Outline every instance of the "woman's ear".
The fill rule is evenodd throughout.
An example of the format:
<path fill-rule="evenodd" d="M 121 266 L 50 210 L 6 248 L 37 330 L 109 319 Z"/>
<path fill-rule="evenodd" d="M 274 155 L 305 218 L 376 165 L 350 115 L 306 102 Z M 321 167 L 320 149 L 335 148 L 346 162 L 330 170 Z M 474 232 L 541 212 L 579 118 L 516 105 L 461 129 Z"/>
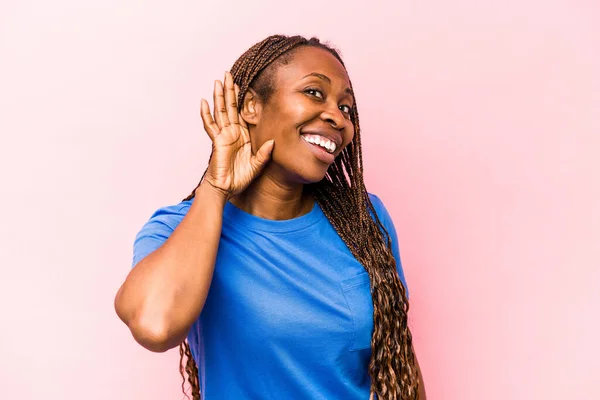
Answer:
<path fill-rule="evenodd" d="M 244 97 L 244 103 L 240 113 L 241 116 L 248 125 L 257 125 L 260 119 L 260 112 L 262 107 L 258 99 L 257 93 L 253 89 L 249 88 L 246 93 Z"/>

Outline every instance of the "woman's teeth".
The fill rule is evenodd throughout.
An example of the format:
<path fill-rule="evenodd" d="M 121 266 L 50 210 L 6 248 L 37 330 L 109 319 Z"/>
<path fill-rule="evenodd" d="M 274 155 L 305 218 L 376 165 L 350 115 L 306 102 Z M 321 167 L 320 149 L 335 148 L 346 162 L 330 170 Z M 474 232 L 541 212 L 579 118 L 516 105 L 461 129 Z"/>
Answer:
<path fill-rule="evenodd" d="M 324 137 L 316 135 L 302 135 L 301 137 L 306 141 L 309 143 L 321 146 L 322 147 L 330 153 L 334 153 L 337 147 L 335 143 Z"/>

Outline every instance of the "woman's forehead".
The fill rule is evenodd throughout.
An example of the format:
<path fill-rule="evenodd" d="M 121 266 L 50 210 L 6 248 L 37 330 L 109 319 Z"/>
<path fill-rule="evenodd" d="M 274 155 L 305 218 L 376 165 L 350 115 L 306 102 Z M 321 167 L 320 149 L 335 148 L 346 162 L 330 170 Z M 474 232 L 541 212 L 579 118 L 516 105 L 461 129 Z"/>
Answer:
<path fill-rule="evenodd" d="M 311 74 L 320 74 L 325 76 L 331 80 L 332 84 L 336 83 L 350 86 L 349 78 L 344 67 L 336 57 L 327 50 L 315 47 L 304 46 L 294 51 L 291 58 L 288 63 L 279 66 L 277 73 L 280 83 L 288 82 L 292 83 L 301 79 Z"/>

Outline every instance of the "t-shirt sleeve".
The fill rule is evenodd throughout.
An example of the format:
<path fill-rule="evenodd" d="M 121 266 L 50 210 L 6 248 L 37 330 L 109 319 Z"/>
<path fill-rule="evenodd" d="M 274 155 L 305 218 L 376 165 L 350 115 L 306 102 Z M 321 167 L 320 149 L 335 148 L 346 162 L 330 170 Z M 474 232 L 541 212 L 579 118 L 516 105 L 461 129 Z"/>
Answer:
<path fill-rule="evenodd" d="M 133 249 L 133 255 L 132 268 L 144 258 L 159 248 L 168 238 L 181 221 L 189 209 L 190 202 L 183 202 L 177 205 L 163 207 L 154 212 L 154 213 L 137 234 L 135 238 Z"/>
<path fill-rule="evenodd" d="M 394 224 L 391 217 L 380 198 L 373 194 L 369 194 L 371 201 L 380 220 L 390 236 L 393 255 L 396 261 L 396 267 L 399 277 L 405 288 L 407 297 L 408 299 L 409 291 L 404 274 L 401 261 L 398 240 Z"/>

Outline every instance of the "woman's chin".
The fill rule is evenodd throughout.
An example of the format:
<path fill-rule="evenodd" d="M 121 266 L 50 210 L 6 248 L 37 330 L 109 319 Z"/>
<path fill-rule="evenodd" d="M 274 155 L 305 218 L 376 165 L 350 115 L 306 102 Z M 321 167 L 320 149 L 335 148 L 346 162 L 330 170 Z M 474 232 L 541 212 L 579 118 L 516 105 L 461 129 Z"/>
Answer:
<path fill-rule="evenodd" d="M 328 170 L 329 166 L 321 162 L 314 163 L 308 162 L 304 165 L 287 165 L 279 164 L 276 161 L 270 165 L 271 169 L 279 172 L 275 176 L 279 175 L 283 182 L 287 182 L 289 184 L 313 184 L 323 180 Z"/>
<path fill-rule="evenodd" d="M 305 173 L 302 175 L 304 184 L 312 184 L 317 183 L 324 179 L 327 171 L 328 170 L 324 169 L 326 170 L 312 171 L 309 173 Z"/>

